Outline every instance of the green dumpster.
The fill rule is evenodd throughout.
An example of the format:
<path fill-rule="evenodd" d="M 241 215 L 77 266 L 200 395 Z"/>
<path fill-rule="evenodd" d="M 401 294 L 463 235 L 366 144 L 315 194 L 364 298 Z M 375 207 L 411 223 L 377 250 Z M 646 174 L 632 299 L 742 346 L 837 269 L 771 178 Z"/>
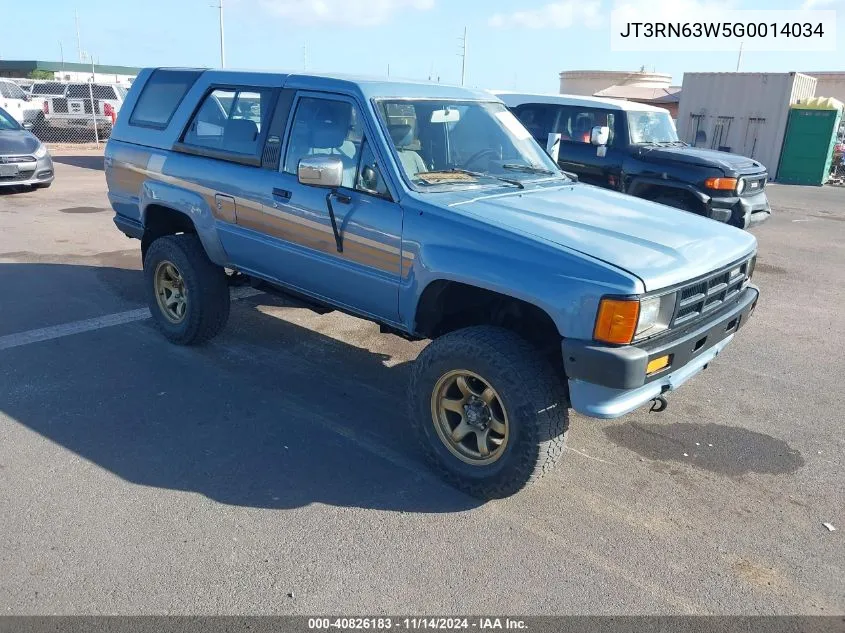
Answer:
<path fill-rule="evenodd" d="M 777 176 L 778 182 L 790 184 L 822 185 L 828 180 L 837 133 L 842 115 L 843 103 L 833 98 L 814 97 L 792 105 L 790 111 Z"/>

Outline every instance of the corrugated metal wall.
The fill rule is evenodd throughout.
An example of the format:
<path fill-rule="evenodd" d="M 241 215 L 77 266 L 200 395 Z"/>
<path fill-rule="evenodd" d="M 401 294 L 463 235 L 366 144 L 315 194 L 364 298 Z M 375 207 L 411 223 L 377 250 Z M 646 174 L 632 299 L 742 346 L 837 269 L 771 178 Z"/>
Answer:
<path fill-rule="evenodd" d="M 775 178 L 788 117 L 789 105 L 800 99 L 815 96 L 816 78 L 798 73 L 685 73 L 677 122 L 679 137 L 702 148 L 722 149 L 754 158 L 766 167 L 771 178 Z"/>

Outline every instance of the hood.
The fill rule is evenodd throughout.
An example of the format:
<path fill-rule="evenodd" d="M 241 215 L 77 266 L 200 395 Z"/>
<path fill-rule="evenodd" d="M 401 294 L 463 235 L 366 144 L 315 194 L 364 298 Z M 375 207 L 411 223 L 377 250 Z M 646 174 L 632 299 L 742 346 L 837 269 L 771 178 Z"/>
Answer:
<path fill-rule="evenodd" d="M 32 154 L 40 146 L 40 141 L 32 134 L 25 130 L 0 130 L 0 156 L 11 155 L 19 155 Z"/>
<path fill-rule="evenodd" d="M 740 155 L 707 149 L 691 147 L 674 147 L 644 146 L 639 149 L 639 155 L 643 160 L 653 162 L 662 162 L 669 161 L 708 167 L 714 167 L 727 172 L 736 172 L 751 173 L 764 171 L 765 167 L 760 163 L 754 160 Z"/>
<path fill-rule="evenodd" d="M 578 183 L 473 197 L 473 192 L 449 193 L 454 198 L 461 198 L 450 205 L 453 210 L 485 222 L 549 241 L 611 264 L 638 277 L 649 292 L 686 281 L 725 266 L 753 252 L 756 247 L 756 238 L 744 231 L 697 215 L 612 191 Z"/>

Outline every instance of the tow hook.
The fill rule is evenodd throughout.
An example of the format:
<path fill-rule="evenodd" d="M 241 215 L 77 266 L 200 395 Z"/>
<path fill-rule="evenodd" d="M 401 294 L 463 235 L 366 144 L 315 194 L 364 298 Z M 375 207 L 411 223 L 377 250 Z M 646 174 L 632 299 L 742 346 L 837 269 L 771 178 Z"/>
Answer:
<path fill-rule="evenodd" d="M 668 401 L 662 396 L 658 396 L 652 400 L 652 405 L 649 412 L 654 412 L 658 413 L 666 410 L 668 406 Z"/>

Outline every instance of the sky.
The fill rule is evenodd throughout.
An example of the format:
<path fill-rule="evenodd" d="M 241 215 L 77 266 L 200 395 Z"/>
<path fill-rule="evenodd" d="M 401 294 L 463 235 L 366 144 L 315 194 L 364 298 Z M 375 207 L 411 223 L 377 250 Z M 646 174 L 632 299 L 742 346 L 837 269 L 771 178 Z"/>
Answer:
<path fill-rule="evenodd" d="M 648 70 L 670 74 L 678 85 L 685 71 L 735 71 L 737 53 L 614 52 L 610 51 L 610 11 L 615 8 L 665 7 L 668 14 L 683 15 L 685 11 L 703 11 L 718 21 L 719 9 L 837 9 L 837 53 L 744 52 L 742 71 L 845 71 L 845 0 L 460 0 L 224 0 L 226 67 L 323 72 L 383 76 L 399 79 L 438 79 L 444 83 L 461 83 L 461 37 L 467 27 L 466 85 L 484 88 L 557 93 L 561 70 Z M 0 0 L 0 59 L 59 60 L 62 48 L 65 61 L 78 61 L 74 10 L 78 10 L 82 48 L 104 65 L 220 67 L 217 0 L 39 0 L 37 11 L 21 0 Z"/>

